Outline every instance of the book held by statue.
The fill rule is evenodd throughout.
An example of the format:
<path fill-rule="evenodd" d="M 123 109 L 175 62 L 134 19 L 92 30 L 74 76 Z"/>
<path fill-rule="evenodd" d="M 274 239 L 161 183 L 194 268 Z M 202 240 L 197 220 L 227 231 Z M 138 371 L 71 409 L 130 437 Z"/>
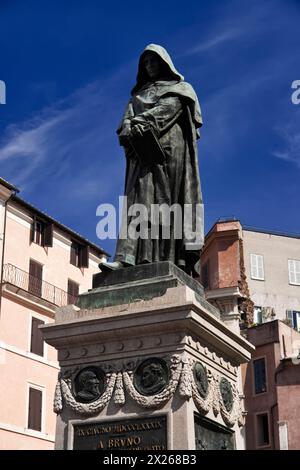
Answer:
<path fill-rule="evenodd" d="M 147 127 L 144 132 L 142 136 L 138 135 L 133 136 L 128 139 L 136 155 L 143 165 L 150 166 L 156 164 L 163 164 L 165 161 L 165 155 L 163 150 L 155 133 L 151 127 Z"/>

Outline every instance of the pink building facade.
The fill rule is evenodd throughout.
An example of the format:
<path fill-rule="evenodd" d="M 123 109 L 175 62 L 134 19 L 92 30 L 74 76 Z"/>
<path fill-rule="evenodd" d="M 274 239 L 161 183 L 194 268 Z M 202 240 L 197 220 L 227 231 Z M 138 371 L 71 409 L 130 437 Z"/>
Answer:
<path fill-rule="evenodd" d="M 220 309 L 223 320 L 240 330 L 256 348 L 251 361 L 247 364 L 242 365 L 242 381 L 245 398 L 246 420 L 246 449 L 300 449 L 300 305 L 300 236 L 269 232 L 243 227 L 238 220 L 218 221 L 207 234 L 201 260 L 202 271 L 200 280 L 205 288 L 206 298 Z"/>
<path fill-rule="evenodd" d="M 223 319 L 230 327 L 239 332 L 241 328 L 246 328 L 253 320 L 253 303 L 251 300 L 245 270 L 243 239 L 243 232 L 242 227 L 239 221 L 231 220 L 227 222 L 217 222 L 208 233 L 205 238 L 205 242 L 201 257 L 201 272 L 200 281 L 205 289 L 205 294 L 207 299 L 220 310 Z"/>
<path fill-rule="evenodd" d="M 245 407 L 247 411 L 246 424 L 246 444 L 248 450 L 299 450 L 300 446 L 300 334 L 281 321 L 276 320 L 248 329 L 247 338 L 256 348 L 251 360 L 243 369 L 244 381 Z"/>
<path fill-rule="evenodd" d="M 103 250 L 32 206 L 17 196 L 17 189 L 0 178 L 0 256 L 1 268 L 0 319 L 0 367 L 2 379 L 0 385 L 0 449 L 54 449 L 54 441 L 56 416 L 52 411 L 55 386 L 59 369 L 55 350 L 43 342 L 39 326 L 53 321 L 56 307 L 74 303 L 78 294 L 87 291 L 92 285 L 92 276 L 99 271 L 98 264 L 106 258 L 106 254 Z"/>

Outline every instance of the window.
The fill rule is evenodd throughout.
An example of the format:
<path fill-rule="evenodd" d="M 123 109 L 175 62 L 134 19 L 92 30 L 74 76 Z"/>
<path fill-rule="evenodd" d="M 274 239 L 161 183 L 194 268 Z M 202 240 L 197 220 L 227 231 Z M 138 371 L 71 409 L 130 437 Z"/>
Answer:
<path fill-rule="evenodd" d="M 46 247 L 52 247 L 53 245 L 53 225 L 36 218 L 34 218 L 31 228 L 31 242 L 33 242 L 41 246 Z"/>
<path fill-rule="evenodd" d="M 287 319 L 289 320 L 290 326 L 299 332 L 300 332 L 300 313 L 299 311 L 287 310 L 286 315 Z"/>
<path fill-rule="evenodd" d="M 39 326 L 45 324 L 45 322 L 39 319 L 38 318 L 32 317 L 31 330 L 31 339 L 30 352 L 37 355 L 42 356 L 44 355 L 44 343 L 42 333 L 40 329 L 39 330 Z"/>
<path fill-rule="evenodd" d="M 29 390 L 29 397 L 28 420 L 28 428 L 37 431 L 42 431 L 42 391 L 36 388 L 30 387 Z"/>
<path fill-rule="evenodd" d="M 44 229 L 44 225 L 42 222 L 38 221 L 35 224 L 34 241 L 37 244 L 41 246 L 43 246 L 43 239 Z"/>
<path fill-rule="evenodd" d="M 253 320 L 254 324 L 262 324 L 263 322 L 262 307 L 256 306 L 254 308 L 254 318 Z"/>
<path fill-rule="evenodd" d="M 253 279 L 260 280 L 264 280 L 264 270 L 263 255 L 252 254 L 250 255 L 251 273 L 251 278 Z"/>
<path fill-rule="evenodd" d="M 256 416 L 257 420 L 257 442 L 258 446 L 264 446 L 269 445 L 269 431 L 268 414 L 266 413 L 264 414 L 260 414 Z"/>
<path fill-rule="evenodd" d="M 70 263 L 80 268 L 84 267 L 88 268 L 89 264 L 89 246 L 81 245 L 75 242 L 72 242 L 71 246 L 70 257 Z"/>
<path fill-rule="evenodd" d="M 29 272 L 29 276 L 28 291 L 33 294 L 39 297 L 41 297 L 42 293 L 42 276 L 43 266 L 39 263 L 31 259 L 30 258 Z"/>
<path fill-rule="evenodd" d="M 288 260 L 289 281 L 290 284 L 296 285 L 300 285 L 300 261 L 296 260 Z"/>
<path fill-rule="evenodd" d="M 79 285 L 73 281 L 69 279 L 68 282 L 68 303 L 70 304 L 74 304 L 78 296 L 79 292 Z"/>
<path fill-rule="evenodd" d="M 266 359 L 262 358 L 253 361 L 254 375 L 255 394 L 266 392 L 266 373 L 265 360 Z"/>
<path fill-rule="evenodd" d="M 74 265 L 75 266 L 79 266 L 79 245 L 73 242 L 72 242 L 71 246 L 70 259 L 70 263 Z"/>
<path fill-rule="evenodd" d="M 202 284 L 205 289 L 207 289 L 210 287 L 209 282 L 209 261 L 207 261 L 202 267 L 201 274 L 201 278 Z"/>

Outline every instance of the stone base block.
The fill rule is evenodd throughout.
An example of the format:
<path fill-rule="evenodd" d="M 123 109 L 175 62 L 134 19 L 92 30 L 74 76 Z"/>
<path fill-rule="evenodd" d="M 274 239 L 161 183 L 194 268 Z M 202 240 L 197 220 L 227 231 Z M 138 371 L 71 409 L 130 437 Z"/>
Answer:
<path fill-rule="evenodd" d="M 126 269 L 127 278 L 122 278 L 122 272 L 96 276 L 94 283 L 100 285 L 88 293 L 80 296 L 77 306 L 69 306 L 58 310 L 55 323 L 41 327 L 46 341 L 57 349 L 61 370 L 55 393 L 54 408 L 58 416 L 57 422 L 56 449 L 140 449 L 153 450 L 178 449 L 244 448 L 243 430 L 244 418 L 240 384 L 239 366 L 250 359 L 253 348 L 243 337 L 228 328 L 219 318 L 218 311 L 204 299 L 201 287 L 170 263 L 160 263 L 159 267 L 151 265 Z"/>

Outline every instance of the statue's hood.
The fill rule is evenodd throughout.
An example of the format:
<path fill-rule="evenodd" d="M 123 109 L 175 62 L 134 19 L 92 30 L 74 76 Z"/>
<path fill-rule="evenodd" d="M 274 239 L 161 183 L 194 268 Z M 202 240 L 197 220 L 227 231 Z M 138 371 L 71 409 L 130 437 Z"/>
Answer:
<path fill-rule="evenodd" d="M 144 85 L 150 81 L 143 64 L 143 57 L 146 52 L 151 52 L 156 53 L 167 66 L 167 73 L 168 77 L 167 81 L 161 81 L 157 91 L 157 96 L 162 97 L 165 95 L 171 95 L 183 97 L 188 100 L 191 113 L 191 116 L 196 128 L 202 127 L 202 119 L 201 112 L 197 96 L 192 86 L 188 83 L 184 82 L 184 78 L 176 69 L 169 54 L 162 46 L 154 44 L 149 44 L 144 50 L 140 57 L 139 62 L 137 78 L 137 82 L 131 93 L 134 94 Z M 198 130 L 197 135 L 199 136 Z"/>
<path fill-rule="evenodd" d="M 179 82 L 184 80 L 184 77 L 176 69 L 173 63 L 171 58 L 165 48 L 159 45 L 153 44 L 149 44 L 144 50 L 141 55 L 139 61 L 137 78 L 137 82 L 135 86 L 132 91 L 132 93 L 138 90 L 142 86 L 150 79 L 146 76 L 145 71 L 143 64 L 143 59 L 144 55 L 148 52 L 152 52 L 158 55 L 163 62 L 168 66 L 170 78 Z"/>

